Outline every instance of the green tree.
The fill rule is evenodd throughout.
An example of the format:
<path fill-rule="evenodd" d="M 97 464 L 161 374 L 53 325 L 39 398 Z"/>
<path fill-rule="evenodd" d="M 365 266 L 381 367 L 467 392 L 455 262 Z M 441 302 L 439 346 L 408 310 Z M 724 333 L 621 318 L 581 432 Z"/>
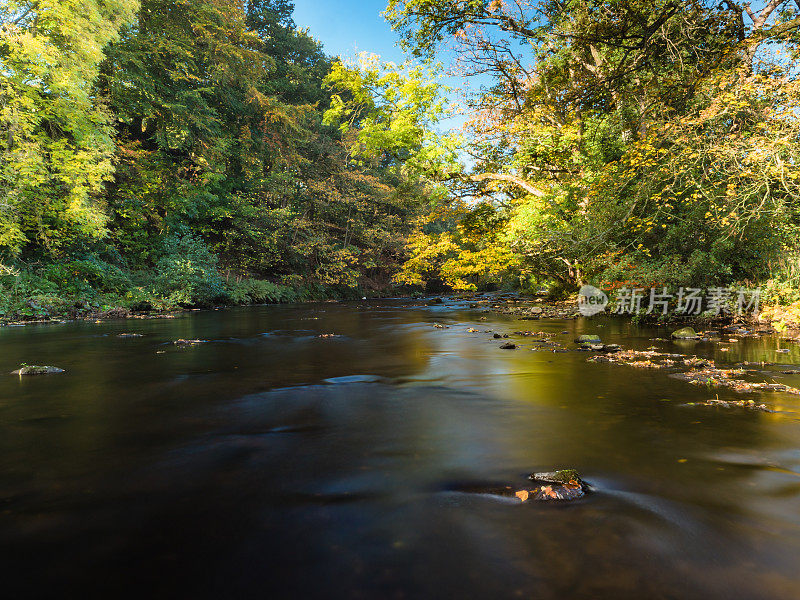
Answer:
<path fill-rule="evenodd" d="M 106 104 L 92 92 L 105 45 L 116 38 L 120 29 L 130 21 L 138 4 L 135 0 L 87 1 L 40 0 L 23 2 L 12 0 L 0 8 L 0 197 L 0 253 L 15 256 L 25 249 L 40 250 L 55 257 L 88 240 L 101 238 L 106 232 L 107 221 L 102 200 L 103 187 L 113 173 L 112 157 L 115 152 L 111 119 Z"/>
<path fill-rule="evenodd" d="M 762 277 L 771 261 L 782 253 L 796 251 L 798 202 L 794 182 L 797 116 L 793 70 L 800 14 L 796 3 L 773 0 L 758 5 L 682 0 L 603 2 L 543 2 L 518 5 L 497 1 L 391 0 L 386 13 L 412 50 L 425 57 L 433 57 L 443 42 L 459 47 L 458 67 L 465 73 L 494 79 L 473 104 L 474 118 L 467 126 L 476 160 L 475 170 L 459 182 L 508 211 L 507 240 L 527 265 L 548 276 L 573 285 L 586 278 L 617 279 L 634 271 L 638 283 L 725 283 Z"/>

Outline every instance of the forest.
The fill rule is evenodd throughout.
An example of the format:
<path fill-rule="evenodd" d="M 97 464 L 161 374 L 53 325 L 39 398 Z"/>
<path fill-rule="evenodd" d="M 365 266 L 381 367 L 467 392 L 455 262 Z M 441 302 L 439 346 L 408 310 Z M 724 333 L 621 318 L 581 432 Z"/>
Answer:
<path fill-rule="evenodd" d="M 800 80 L 800 2 L 773 0 L 759 3 L 695 0 L 389 0 L 384 14 L 399 35 L 409 60 L 399 66 L 366 53 L 354 58 L 328 56 L 310 32 L 295 25 L 289 0 L 8 0 L 0 5 L 0 313 L 5 318 L 355 297 L 422 292 L 548 289 L 553 296 L 570 294 L 587 281 L 611 292 L 622 287 L 743 286 L 762 289 L 762 302 L 791 305 L 800 292 Z M 443 84 L 445 75 L 481 82 L 463 96 Z M 463 128 L 447 131 L 447 120 L 455 111 L 466 116 Z"/>

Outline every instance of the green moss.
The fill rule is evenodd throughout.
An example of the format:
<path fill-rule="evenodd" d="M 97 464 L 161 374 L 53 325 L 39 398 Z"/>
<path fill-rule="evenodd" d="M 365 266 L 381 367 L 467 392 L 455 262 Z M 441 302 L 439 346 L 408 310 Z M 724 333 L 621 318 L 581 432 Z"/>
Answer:
<path fill-rule="evenodd" d="M 685 327 L 675 331 L 671 334 L 673 339 L 688 339 L 695 338 L 699 337 L 697 332 L 691 327 Z"/>

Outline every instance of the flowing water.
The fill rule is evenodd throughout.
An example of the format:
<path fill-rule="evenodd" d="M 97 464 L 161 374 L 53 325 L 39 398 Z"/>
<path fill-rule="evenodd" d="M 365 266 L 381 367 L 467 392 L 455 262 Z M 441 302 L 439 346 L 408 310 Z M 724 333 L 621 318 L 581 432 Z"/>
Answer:
<path fill-rule="evenodd" d="M 23 363 L 60 365 L 65 374 L 0 378 L 0 573 L 5 598 L 108 595 L 160 598 L 681 598 L 800 598 L 800 395 L 756 393 L 775 413 L 685 405 L 715 397 L 742 399 L 733 392 L 696 387 L 657 371 L 586 362 L 587 353 L 550 351 L 529 338 L 514 338 L 521 348 L 503 351 L 487 330 L 506 334 L 521 329 L 552 332 L 567 348 L 579 333 L 599 333 L 604 340 L 640 350 L 655 344 L 667 350 L 713 357 L 721 364 L 760 360 L 783 363 L 759 377 L 800 388 L 800 375 L 781 375 L 779 369 L 800 363 L 800 352 L 776 353 L 778 338 L 743 339 L 724 354 L 719 344 L 651 342 L 668 332 L 604 318 L 572 321 L 521 321 L 452 304 L 427 308 L 400 301 L 268 306 L 193 313 L 171 320 L 84 322 L 0 329 L 0 372 L 8 373 Z M 487 483 L 524 487 L 527 472 L 575 467 L 596 490 L 575 503 L 536 503 L 468 491 Z M 169 343 L 179 338 L 209 340 L 186 348 Z M 117 337 L 127 331 L 142 337 Z"/>

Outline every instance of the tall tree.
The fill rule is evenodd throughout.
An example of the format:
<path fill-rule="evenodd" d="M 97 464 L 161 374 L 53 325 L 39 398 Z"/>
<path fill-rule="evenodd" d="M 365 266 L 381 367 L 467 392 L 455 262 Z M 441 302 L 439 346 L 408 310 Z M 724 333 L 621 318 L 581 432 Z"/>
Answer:
<path fill-rule="evenodd" d="M 132 18 L 138 2 L 134 0 L 40 0 L 22 1 L 10 0 L 0 10 L 0 194 L 0 253 L 15 255 L 24 249 L 36 247 L 56 256 L 81 243 L 104 236 L 106 219 L 101 198 L 103 186 L 113 172 L 112 158 L 114 153 L 112 122 L 105 103 L 94 94 L 93 87 L 103 55 L 103 49 Z"/>
<path fill-rule="evenodd" d="M 796 118 L 794 76 L 789 62 L 771 53 L 770 44 L 792 57 L 797 52 L 798 4 L 786 1 L 770 0 L 759 5 L 682 0 L 600 2 L 552 1 L 465 1 L 390 0 L 387 13 L 410 47 L 420 55 L 432 55 L 445 44 L 459 49 L 457 67 L 462 74 L 489 76 L 495 81 L 472 102 L 474 118 L 469 125 L 476 165 L 474 174 L 459 181 L 508 212 L 508 241 L 539 272 L 572 284 L 587 276 L 600 276 L 608 263 L 624 268 L 636 265 L 654 281 L 692 283 L 756 277 L 772 255 L 783 250 L 788 231 L 796 231 L 796 192 L 793 186 Z M 762 156 L 764 168 L 754 169 L 746 165 L 746 156 Z M 784 227 L 769 230 L 765 225 L 778 214 Z M 683 208 L 685 199 L 700 199 L 690 211 Z"/>

